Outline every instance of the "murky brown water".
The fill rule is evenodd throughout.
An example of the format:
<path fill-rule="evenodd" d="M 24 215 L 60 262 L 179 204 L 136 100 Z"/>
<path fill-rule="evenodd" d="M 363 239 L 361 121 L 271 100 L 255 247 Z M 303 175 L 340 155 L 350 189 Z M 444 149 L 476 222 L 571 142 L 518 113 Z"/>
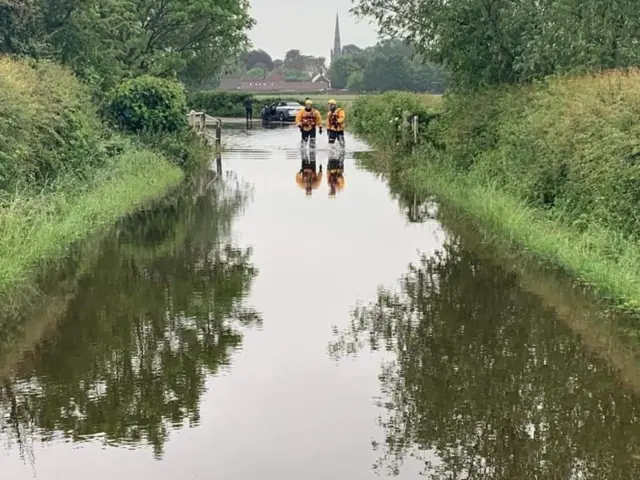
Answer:
<path fill-rule="evenodd" d="M 401 478 L 415 478 L 421 471 L 439 479 L 640 479 L 640 409 L 635 342 L 611 345 L 620 332 L 614 327 L 604 333 L 587 325 L 596 310 L 548 283 L 488 256 L 472 237 L 466 238 L 448 213 L 427 202 L 395 201 L 384 182 L 358 166 L 353 157 L 366 146 L 347 136 L 344 188 L 331 195 L 326 179 L 309 195 L 295 182 L 301 159 L 296 129 L 231 129 L 224 133 L 231 149 L 223 154 L 221 175 L 214 170 L 181 194 L 120 223 L 104 240 L 90 242 L 52 276 L 47 309 L 0 322 L 0 479 L 83 479 L 364 479 L 396 474 Z M 326 137 L 320 139 L 315 161 L 327 167 Z"/>

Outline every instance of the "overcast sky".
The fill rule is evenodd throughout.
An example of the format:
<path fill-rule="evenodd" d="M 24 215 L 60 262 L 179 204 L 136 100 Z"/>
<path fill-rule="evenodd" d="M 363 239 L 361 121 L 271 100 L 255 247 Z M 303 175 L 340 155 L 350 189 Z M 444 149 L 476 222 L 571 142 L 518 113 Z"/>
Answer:
<path fill-rule="evenodd" d="M 251 15 L 258 22 L 249 34 L 255 48 L 266 50 L 273 58 L 284 58 L 286 50 L 299 49 L 304 55 L 323 56 L 330 62 L 330 51 L 333 45 L 335 19 L 336 11 L 339 15 L 342 45 L 353 44 L 363 47 L 375 44 L 377 40 L 377 30 L 366 20 L 359 21 L 348 13 L 352 5 L 351 0 L 323 0 L 318 2 L 297 0 L 251 0 Z"/>

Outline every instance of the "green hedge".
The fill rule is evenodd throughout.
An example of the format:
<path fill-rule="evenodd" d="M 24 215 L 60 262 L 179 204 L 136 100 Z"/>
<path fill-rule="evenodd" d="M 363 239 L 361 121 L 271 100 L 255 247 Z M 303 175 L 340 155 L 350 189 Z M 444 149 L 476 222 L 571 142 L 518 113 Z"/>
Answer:
<path fill-rule="evenodd" d="M 0 61 L 0 190 L 13 190 L 40 186 L 53 180 L 65 172 L 81 172 L 85 167 L 99 165 L 105 159 L 101 154 L 101 140 L 104 130 L 91 100 L 90 92 L 67 70 L 54 64 L 43 61 L 33 65 L 3 57 Z"/>
<path fill-rule="evenodd" d="M 279 101 L 296 101 L 303 104 L 305 99 L 304 95 L 300 97 L 296 95 L 267 97 L 256 98 L 254 94 L 247 93 L 220 91 L 208 90 L 210 91 L 198 91 L 188 94 L 187 101 L 189 108 L 197 111 L 202 110 L 206 111 L 209 115 L 221 117 L 244 117 L 245 113 L 244 106 L 245 101 L 248 97 L 253 99 L 253 104 L 254 116 L 258 115 L 263 106 Z M 326 105 L 316 104 L 315 106 L 323 115 L 328 110 Z"/>
<path fill-rule="evenodd" d="M 183 130 L 186 126 L 187 103 L 183 87 L 178 83 L 170 80 L 149 76 L 142 76 L 123 82 L 109 97 L 106 107 L 107 115 L 117 123 L 120 128 L 130 132 L 171 133 Z"/>

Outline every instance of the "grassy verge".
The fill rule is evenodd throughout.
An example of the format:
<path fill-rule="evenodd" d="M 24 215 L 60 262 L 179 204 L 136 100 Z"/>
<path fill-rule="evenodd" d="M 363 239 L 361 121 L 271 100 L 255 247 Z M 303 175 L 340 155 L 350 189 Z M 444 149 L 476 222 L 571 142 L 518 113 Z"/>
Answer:
<path fill-rule="evenodd" d="M 401 184 L 422 194 L 433 194 L 473 216 L 492 234 L 506 240 L 520 249 L 561 267 L 623 308 L 640 311 L 640 243 L 638 239 L 640 191 L 640 164 L 635 161 L 640 145 L 640 125 L 632 120 L 640 110 L 640 75 L 636 72 L 608 72 L 597 76 L 552 79 L 536 85 L 445 97 L 440 105 L 406 94 L 395 94 L 356 101 L 352 113 L 355 130 L 371 140 L 384 150 L 396 150 L 395 155 L 386 157 L 386 168 L 397 176 Z M 414 154 L 410 154 L 411 138 L 401 117 L 407 112 L 418 113 L 421 124 L 419 144 Z"/>
<path fill-rule="evenodd" d="M 30 280 L 44 262 L 53 261 L 64 255 L 70 245 L 112 224 L 119 217 L 164 194 L 179 183 L 184 175 L 181 169 L 154 153 L 141 151 L 121 155 L 111 158 L 109 165 L 95 172 L 96 176 L 91 182 L 83 183 L 61 179 L 58 184 L 39 195 L 23 197 L 17 194 L 0 212 L 0 247 L 3 257 L 0 267 L 0 292 L 3 296 L 14 293 L 15 288 Z"/>
<path fill-rule="evenodd" d="M 595 288 L 611 300 L 618 301 L 624 307 L 635 310 L 640 309 L 640 249 L 638 243 L 626 240 L 616 233 L 596 226 L 591 226 L 581 231 L 577 230 L 516 198 L 503 190 L 496 183 L 458 175 L 456 171 L 441 164 L 424 164 L 409 171 L 404 180 L 406 186 L 422 194 L 433 194 L 480 220 L 490 234 L 494 234 L 532 254 L 572 272 L 584 283 Z"/>

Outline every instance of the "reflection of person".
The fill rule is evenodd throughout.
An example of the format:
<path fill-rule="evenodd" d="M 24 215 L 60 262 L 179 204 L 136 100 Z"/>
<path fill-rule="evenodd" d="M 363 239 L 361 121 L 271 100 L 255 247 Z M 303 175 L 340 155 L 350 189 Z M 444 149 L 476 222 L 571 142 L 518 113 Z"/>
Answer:
<path fill-rule="evenodd" d="M 308 150 L 302 147 L 301 152 L 302 156 L 301 167 L 296 176 L 296 182 L 298 186 L 304 189 L 307 195 L 311 195 L 313 190 L 318 188 L 322 181 L 322 165 L 320 165 L 319 170 L 317 170 L 316 163 L 316 150 Z"/>
<path fill-rule="evenodd" d="M 304 109 L 299 110 L 294 121 L 301 131 L 301 144 L 304 146 L 308 141 L 310 148 L 315 148 L 316 142 L 316 127 L 319 127 L 319 133 L 322 134 L 322 119 L 318 110 L 312 107 L 312 100 L 306 100 Z"/>
<path fill-rule="evenodd" d="M 336 192 L 343 190 L 345 184 L 344 173 L 344 165 L 345 149 L 332 147 L 330 148 L 329 159 L 327 165 L 327 181 L 329 188 L 329 198 L 335 198 Z"/>
<path fill-rule="evenodd" d="M 341 146 L 345 146 L 344 132 L 345 120 L 346 116 L 345 111 L 341 108 L 337 107 L 337 102 L 333 99 L 328 102 L 329 106 L 329 110 L 327 118 L 327 129 L 329 140 L 329 144 L 333 144 L 337 141 Z"/>

